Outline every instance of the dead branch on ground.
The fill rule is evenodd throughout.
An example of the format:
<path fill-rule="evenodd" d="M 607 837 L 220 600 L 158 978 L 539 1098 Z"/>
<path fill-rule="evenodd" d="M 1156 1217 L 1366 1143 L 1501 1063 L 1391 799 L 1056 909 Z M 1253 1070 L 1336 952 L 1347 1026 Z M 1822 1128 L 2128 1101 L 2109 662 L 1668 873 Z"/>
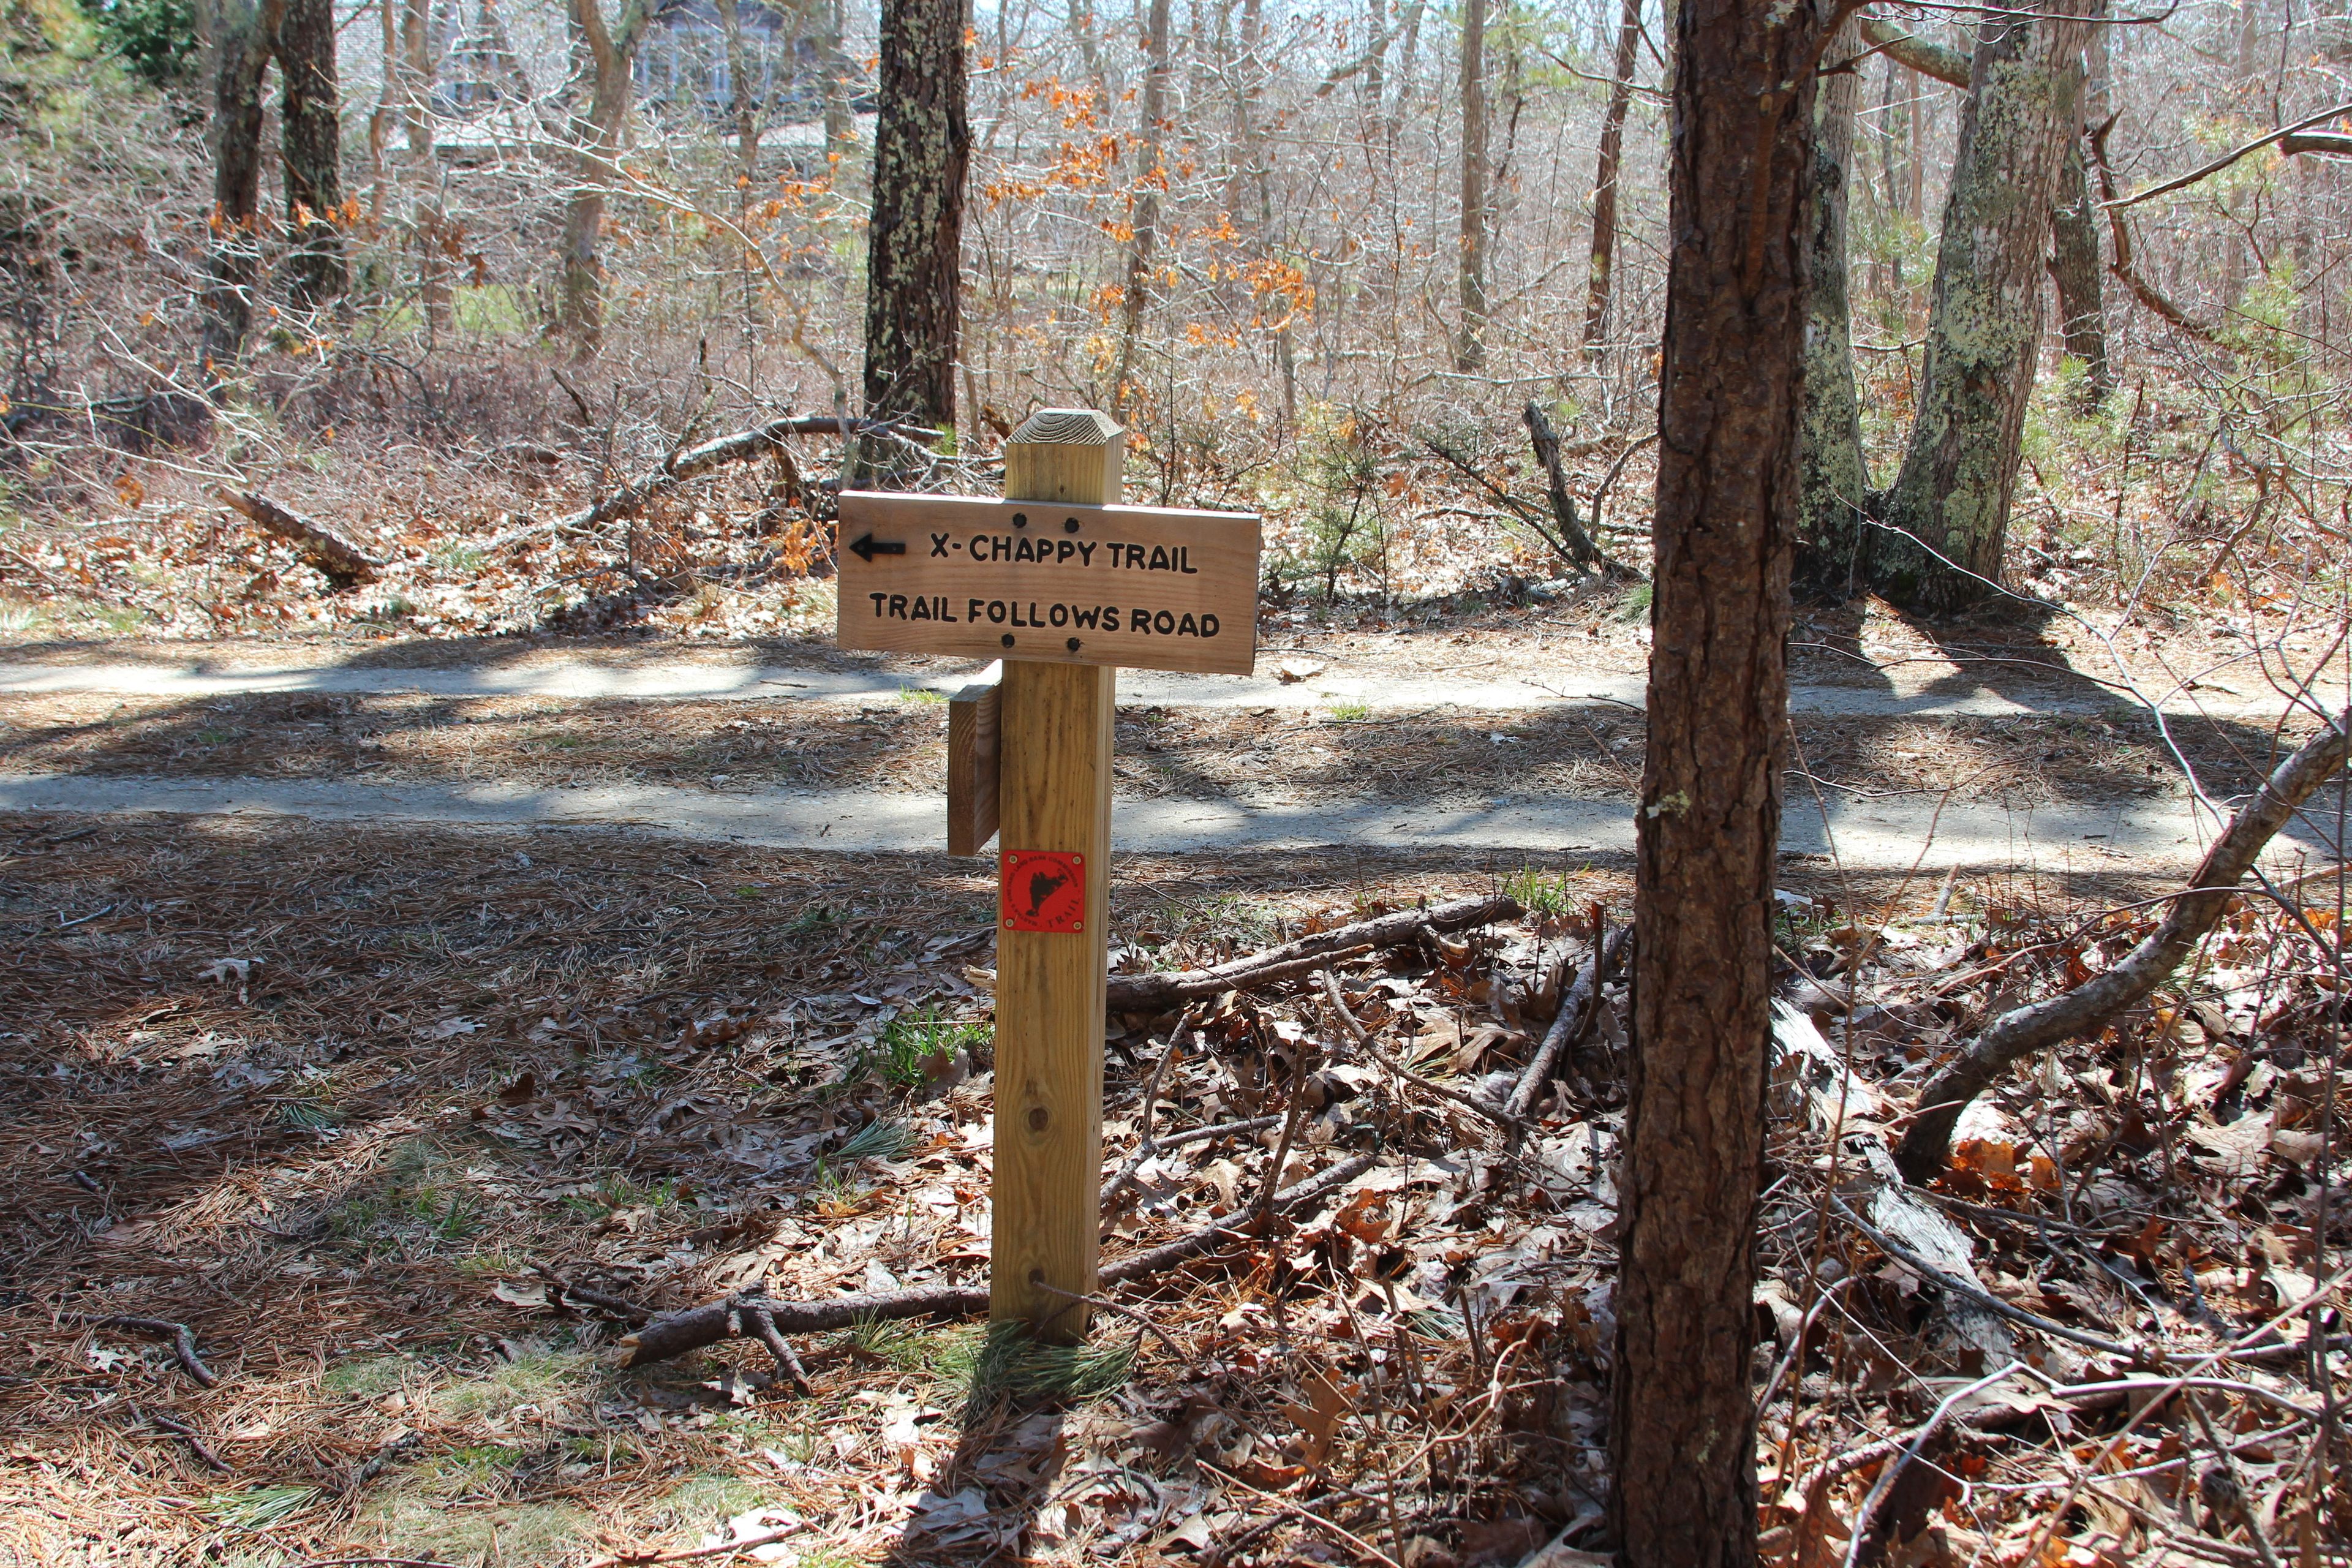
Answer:
<path fill-rule="evenodd" d="M 1931 1079 L 1920 1094 L 1920 1109 L 1896 1151 L 1896 1163 L 1908 1181 L 1924 1184 L 1944 1168 L 1954 1125 L 1966 1107 L 2015 1061 L 2077 1035 L 2091 1033 L 2162 983 L 2221 918 L 2265 846 L 2323 784 L 2341 773 L 2352 746 L 2352 710 L 2347 710 L 2282 763 L 2213 844 L 2161 925 L 2113 966 L 2068 992 L 2008 1011 Z"/>
<path fill-rule="evenodd" d="M 1414 941 L 1424 929 L 1452 932 L 1518 918 L 1525 910 L 1511 898 L 1500 894 L 1469 897 L 1430 907 L 1410 909 L 1311 934 L 1261 953 L 1202 971 L 1110 976 L 1106 1003 L 1111 1012 L 1162 1013 L 1182 1003 L 1307 975 L 1344 952 L 1400 947 Z"/>
<path fill-rule="evenodd" d="M 284 508 L 256 493 L 215 489 L 215 497 L 268 532 L 294 545 L 302 557 L 330 579 L 337 588 L 346 588 L 373 575 L 383 564 L 349 540 L 325 525 Z"/>

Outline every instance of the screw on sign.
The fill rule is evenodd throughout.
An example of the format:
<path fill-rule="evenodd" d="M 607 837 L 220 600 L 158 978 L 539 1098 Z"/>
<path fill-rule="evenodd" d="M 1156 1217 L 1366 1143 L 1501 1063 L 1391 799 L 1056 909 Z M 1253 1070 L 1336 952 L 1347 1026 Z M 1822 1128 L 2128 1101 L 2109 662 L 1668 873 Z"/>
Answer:
<path fill-rule="evenodd" d="M 1048 851 L 1005 852 L 1002 858 L 1001 903 L 1003 930 L 1046 932 L 1083 932 L 1085 929 L 1085 857 Z"/>
<path fill-rule="evenodd" d="M 949 842 L 954 853 L 977 854 L 1000 838 L 991 1311 L 997 1321 L 1028 1322 L 1040 1335 L 1066 1341 L 1083 1333 L 1097 1280 L 1112 737 L 1117 667 L 1247 675 L 1254 669 L 1261 521 L 1254 514 L 1120 506 L 1124 431 L 1095 410 L 1040 410 L 1006 440 L 1004 498 L 846 491 L 838 496 L 838 646 L 1001 659 L 1001 673 L 968 684 L 950 702 Z"/>

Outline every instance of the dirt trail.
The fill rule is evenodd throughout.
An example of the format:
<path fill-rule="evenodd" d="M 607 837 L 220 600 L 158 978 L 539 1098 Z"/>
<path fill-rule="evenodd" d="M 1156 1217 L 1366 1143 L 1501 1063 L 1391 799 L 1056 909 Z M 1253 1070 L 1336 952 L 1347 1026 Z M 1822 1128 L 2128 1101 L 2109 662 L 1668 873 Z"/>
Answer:
<path fill-rule="evenodd" d="M 268 693 L 416 694 L 446 697 L 523 696 L 556 700 L 851 701 L 893 697 L 908 689 L 951 691 L 970 679 L 976 666 L 947 660 L 907 660 L 845 668 L 839 661 L 789 664 L 672 658 L 627 663 L 542 658 L 435 668 L 326 662 L 292 665 L 201 658 L 0 663 L 0 693 L 91 692 L 177 698 Z M 1359 703 L 1381 710 L 1454 707 L 1487 710 L 1530 710 L 1583 704 L 1640 707 L 1645 684 L 1639 671 L 1555 666 L 1538 676 L 1482 678 L 1398 672 L 1321 658 L 1295 663 L 1317 673 L 1291 680 L 1278 674 L 1282 659 L 1268 658 L 1254 677 L 1201 676 L 1136 670 L 1120 673 L 1121 705 L 1222 708 L 1303 707 Z M 1790 691 L 1793 712 L 1855 716 L 1982 716 L 2093 713 L 2140 706 L 2132 692 L 2081 677 L 2017 679 L 1903 667 L 1837 682 L 1798 682 Z M 2273 714 L 2286 708 L 2285 700 L 2249 682 L 2240 686 L 2147 691 L 2146 697 L 2168 713 Z"/>
<path fill-rule="evenodd" d="M 631 827 L 681 838 L 825 851 L 938 852 L 944 839 L 936 770 L 940 706 L 904 698 L 956 689 L 973 668 L 941 660 L 853 661 L 816 649 L 800 663 L 648 650 L 620 658 L 518 646 L 465 662 L 343 658 L 268 647 L 95 658 L 25 657 L 0 664 L 0 697 L 19 705 L 1 722 L 0 811 L 261 816 L 330 821 Z M 1115 841 L 1127 851 L 1488 849 L 1608 861 L 1632 853 L 1642 678 L 1602 658 L 1561 682 L 1510 678 L 1512 654 L 1497 647 L 1465 673 L 1268 657 L 1255 679 L 1122 672 L 1121 765 Z M 1791 695 L 1804 761 L 1790 779 L 1783 850 L 1874 872 L 1961 868 L 2169 871 L 2191 863 L 2218 822 L 2212 810 L 2157 775 L 2156 724 L 2116 690 L 2078 676 L 1989 668 L 1979 679 L 1947 667 L 1861 671 L 1854 679 L 1801 683 Z M 2237 703 L 2227 788 L 2256 778 L 2276 699 L 2225 689 L 2168 692 L 2165 708 L 2221 723 Z M 474 708 L 459 717 L 275 712 L 272 705 L 376 699 Z M 770 757 L 711 711 L 740 703 L 798 718 Z M 2280 841 L 2281 858 L 2324 854 L 2326 833 L 2315 822 Z M 2136 710 L 2147 734 L 2122 751 L 2113 719 Z M 1444 767 L 1407 767 L 1390 752 L 1419 746 Z M 483 701 L 534 710 L 501 720 L 479 710 Z M 2100 731 L 2087 742 L 2050 733 L 2051 725 Z"/>

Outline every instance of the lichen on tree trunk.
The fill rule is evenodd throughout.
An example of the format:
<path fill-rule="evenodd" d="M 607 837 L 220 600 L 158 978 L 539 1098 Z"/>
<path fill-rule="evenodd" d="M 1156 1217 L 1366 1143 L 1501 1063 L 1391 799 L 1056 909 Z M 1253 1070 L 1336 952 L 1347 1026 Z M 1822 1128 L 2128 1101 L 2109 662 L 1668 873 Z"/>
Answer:
<path fill-rule="evenodd" d="M 1882 513 L 1901 533 L 1882 531 L 1873 542 L 1871 579 L 1890 598 L 1934 612 L 1976 604 L 1998 582 L 2042 325 L 2042 271 L 2053 202 L 2065 151 L 2078 125 L 2081 57 L 2098 0 L 2055 0 L 2032 16 L 1994 12 L 1980 22 L 1941 233 L 1920 391 L 1906 458 Z"/>
<path fill-rule="evenodd" d="M 1867 524 L 1863 521 L 1868 476 L 1862 443 L 1853 355 L 1848 268 L 1848 188 L 1860 79 L 1856 68 L 1830 71 L 1819 91 L 1816 110 L 1803 426 L 1801 449 L 1803 574 L 1810 586 L 1826 592 L 1849 593 L 1861 584 L 1868 556 Z M 1824 53 L 1831 61 L 1853 61 L 1862 48 L 1861 28 L 1849 18 Z"/>
<path fill-rule="evenodd" d="M 864 390 L 869 416 L 902 416 L 952 429 L 961 299 L 961 235 L 970 144 L 966 109 L 965 39 L 968 7 L 960 0 L 886 0 L 881 11 L 877 123 L 869 240 Z"/>

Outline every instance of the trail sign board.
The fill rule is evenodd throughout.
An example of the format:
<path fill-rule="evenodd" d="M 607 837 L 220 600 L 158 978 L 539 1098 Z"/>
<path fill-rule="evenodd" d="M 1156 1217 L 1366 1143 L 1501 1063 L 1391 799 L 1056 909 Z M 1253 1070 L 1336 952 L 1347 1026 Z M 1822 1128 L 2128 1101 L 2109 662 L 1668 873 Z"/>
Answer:
<path fill-rule="evenodd" d="M 1261 520 L 1252 513 L 846 490 L 838 498 L 838 643 L 843 648 L 925 652 L 1048 662 L 1243 675 L 1254 670 Z"/>

